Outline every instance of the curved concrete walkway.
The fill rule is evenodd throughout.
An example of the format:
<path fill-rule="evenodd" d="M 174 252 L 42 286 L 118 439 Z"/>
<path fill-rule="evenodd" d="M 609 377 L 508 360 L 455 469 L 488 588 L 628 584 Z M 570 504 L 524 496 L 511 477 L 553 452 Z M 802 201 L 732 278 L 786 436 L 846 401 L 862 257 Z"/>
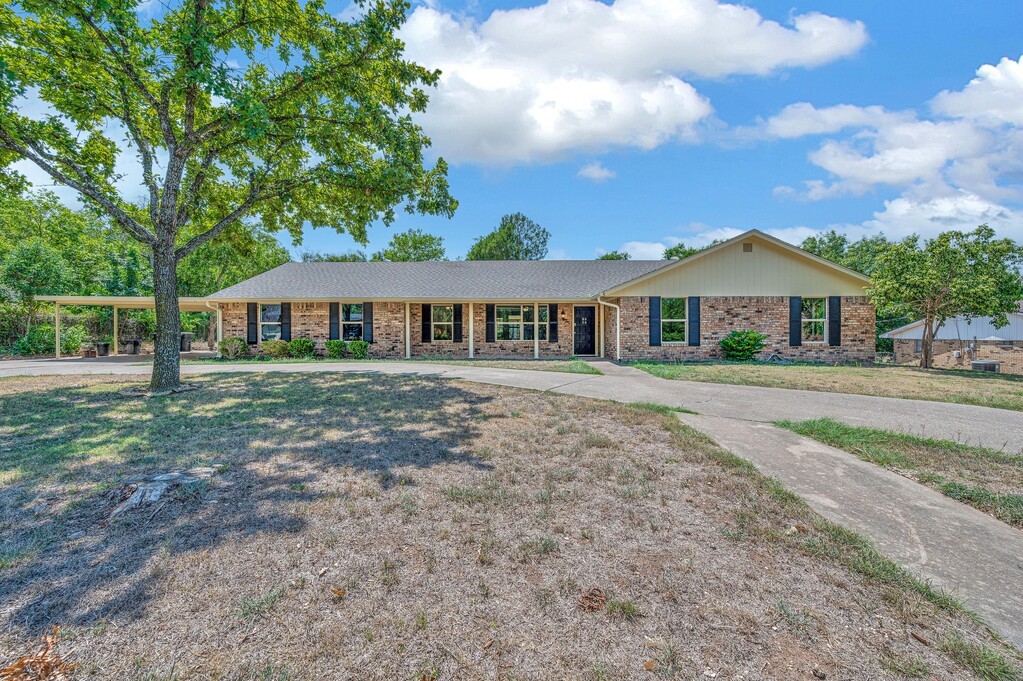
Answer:
<path fill-rule="evenodd" d="M 456 379 L 626 402 L 649 402 L 692 409 L 700 415 L 680 415 L 680 419 L 716 439 L 723 446 L 754 463 L 762 472 L 778 478 L 826 518 L 868 536 L 881 550 L 914 573 L 961 598 L 1013 644 L 1023 645 L 1023 547 L 1023 532 L 894 473 L 862 461 L 845 452 L 770 425 L 775 420 L 829 417 L 854 425 L 863 425 L 1023 452 L 1023 413 L 989 408 L 875 397 L 755 387 L 670 381 L 606 361 L 593 362 L 604 376 L 413 362 L 185 365 L 183 374 L 218 372 L 330 372 L 400 374 Z M 24 360 L 0 362 L 0 377 L 60 374 L 147 374 L 148 366 L 120 358 L 113 360 Z"/>

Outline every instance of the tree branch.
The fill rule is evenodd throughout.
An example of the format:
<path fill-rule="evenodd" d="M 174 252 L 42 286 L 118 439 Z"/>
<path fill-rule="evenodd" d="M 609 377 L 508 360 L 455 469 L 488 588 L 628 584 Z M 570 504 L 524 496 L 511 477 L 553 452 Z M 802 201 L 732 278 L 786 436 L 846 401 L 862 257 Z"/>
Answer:
<path fill-rule="evenodd" d="M 31 150 L 17 141 L 6 129 L 0 126 L 0 147 L 14 152 L 32 162 L 60 183 L 72 187 L 97 203 L 130 235 L 140 242 L 150 245 L 156 242 L 156 237 L 105 195 L 96 184 L 80 166 L 65 159 L 61 159 L 44 151 L 36 143 L 29 143 Z M 79 179 L 75 179 L 58 169 L 54 164 L 66 165 L 74 170 Z"/>

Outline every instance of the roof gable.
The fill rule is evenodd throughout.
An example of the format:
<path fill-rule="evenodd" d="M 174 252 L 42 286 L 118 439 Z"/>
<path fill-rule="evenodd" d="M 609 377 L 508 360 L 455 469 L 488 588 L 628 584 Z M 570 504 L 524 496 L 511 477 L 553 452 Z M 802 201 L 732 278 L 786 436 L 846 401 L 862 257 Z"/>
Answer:
<path fill-rule="evenodd" d="M 766 296 L 789 295 L 863 295 L 870 279 L 866 276 L 803 250 L 756 230 L 751 230 L 732 239 L 701 251 L 685 259 L 670 262 L 663 267 L 607 290 L 603 295 L 628 296 L 667 295 Z"/>

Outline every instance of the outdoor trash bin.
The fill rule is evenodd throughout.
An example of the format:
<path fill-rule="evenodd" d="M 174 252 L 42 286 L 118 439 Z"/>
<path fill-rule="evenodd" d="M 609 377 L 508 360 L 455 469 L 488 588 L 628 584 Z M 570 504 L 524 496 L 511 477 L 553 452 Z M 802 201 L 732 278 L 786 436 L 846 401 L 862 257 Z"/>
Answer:
<path fill-rule="evenodd" d="M 183 353 L 191 350 L 191 342 L 194 335 L 193 333 L 181 332 L 180 349 Z"/>
<path fill-rule="evenodd" d="M 123 340 L 124 352 L 125 354 L 134 355 L 138 355 L 140 352 L 141 344 L 141 340 L 136 339 Z"/>
<path fill-rule="evenodd" d="M 96 342 L 95 347 L 97 356 L 108 356 L 110 348 L 110 343 L 106 342 Z"/>

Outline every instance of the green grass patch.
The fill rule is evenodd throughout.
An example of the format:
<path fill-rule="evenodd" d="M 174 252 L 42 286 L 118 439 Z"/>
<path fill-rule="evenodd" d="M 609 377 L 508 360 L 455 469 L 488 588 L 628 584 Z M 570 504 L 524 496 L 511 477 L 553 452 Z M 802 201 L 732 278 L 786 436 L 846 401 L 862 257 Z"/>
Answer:
<path fill-rule="evenodd" d="M 670 415 L 676 413 L 682 413 L 694 415 L 698 415 L 698 412 L 682 407 L 672 407 L 660 404 L 648 402 L 633 402 L 626 405 L 633 408 L 666 415 Z"/>
<path fill-rule="evenodd" d="M 861 459 L 902 473 L 952 498 L 986 512 L 1014 526 L 1023 528 L 1023 494 L 1001 490 L 1023 489 L 1023 457 L 988 448 L 974 447 L 951 441 L 926 438 L 897 432 L 851 426 L 831 419 L 815 419 L 800 422 L 780 421 L 776 425 L 849 452 Z"/>
<path fill-rule="evenodd" d="M 969 642 L 960 636 L 953 634 L 944 638 L 939 645 L 939 649 L 944 652 L 957 663 L 985 681 L 1019 681 L 1023 676 L 1023 672 L 999 652 L 985 645 Z"/>
<path fill-rule="evenodd" d="M 1023 411 L 1023 376 L 961 370 L 925 369 L 906 366 L 876 365 L 829 365 L 806 363 L 779 364 L 762 362 L 662 362 L 640 361 L 630 365 L 664 379 L 867 395 L 977 405 L 1019 411 Z"/>
<path fill-rule="evenodd" d="M 413 359 L 358 359 L 346 358 L 338 359 L 322 357 L 295 357 L 273 358 L 263 356 L 234 359 L 224 359 L 212 357 L 182 360 L 183 365 L 215 366 L 234 364 L 253 365 L 342 363 L 347 364 L 398 363 L 425 363 L 490 368 L 541 371 L 589 375 L 602 375 L 601 371 L 582 360 L 574 359 L 506 359 L 462 359 L 447 357 L 435 358 L 425 357 Z M 149 362 L 138 362 L 139 367 Z"/>

